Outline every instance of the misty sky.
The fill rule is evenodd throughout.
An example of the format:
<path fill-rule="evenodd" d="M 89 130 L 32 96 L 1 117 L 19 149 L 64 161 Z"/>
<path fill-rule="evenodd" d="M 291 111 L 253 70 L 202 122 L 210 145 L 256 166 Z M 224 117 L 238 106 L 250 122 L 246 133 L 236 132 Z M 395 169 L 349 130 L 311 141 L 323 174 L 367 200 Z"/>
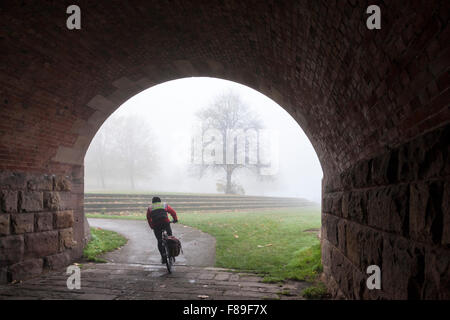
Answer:
<path fill-rule="evenodd" d="M 278 131 L 279 168 L 278 173 L 272 181 L 262 182 L 253 175 L 243 173 L 236 177 L 236 181 L 243 186 L 247 195 L 266 195 L 296 197 L 302 197 L 320 203 L 322 171 L 319 161 L 313 148 L 307 137 L 293 118 L 281 107 L 269 98 L 251 88 L 229 81 L 212 78 L 187 78 L 167 82 L 150 88 L 127 100 L 105 123 L 112 117 L 134 114 L 147 121 L 152 133 L 152 148 L 159 157 L 156 171 L 152 173 L 151 179 L 144 184 L 140 184 L 139 189 L 143 191 L 159 191 L 215 193 L 217 180 L 225 177 L 222 171 L 199 180 L 187 175 L 186 171 L 191 159 L 191 140 L 194 125 L 197 121 L 195 115 L 197 111 L 208 106 L 216 95 L 232 90 L 238 93 L 243 101 L 253 110 L 257 112 L 265 127 Z M 97 190 L 96 185 L 91 183 L 87 172 L 86 177 L 86 190 Z"/>

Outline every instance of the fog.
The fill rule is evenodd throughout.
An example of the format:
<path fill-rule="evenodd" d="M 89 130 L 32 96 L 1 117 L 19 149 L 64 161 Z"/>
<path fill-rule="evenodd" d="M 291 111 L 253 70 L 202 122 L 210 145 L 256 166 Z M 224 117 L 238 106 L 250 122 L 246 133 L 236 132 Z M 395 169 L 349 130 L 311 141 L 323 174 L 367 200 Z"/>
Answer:
<path fill-rule="evenodd" d="M 194 126 L 199 123 L 195 113 L 210 105 L 216 96 L 232 89 L 259 116 L 265 128 L 277 132 L 278 146 L 271 152 L 276 152 L 279 160 L 277 174 L 261 181 L 254 173 L 241 171 L 233 175 L 233 179 L 243 187 L 246 195 L 301 197 L 320 203 L 322 171 L 318 158 L 310 142 L 298 124 L 283 108 L 266 96 L 248 87 L 229 81 L 211 78 L 185 78 L 164 83 L 148 89 L 129 99 L 108 118 L 97 133 L 92 142 L 85 157 L 85 191 L 112 191 L 217 193 L 216 182 L 224 177 L 224 171 L 212 173 L 199 179 L 190 173 L 191 161 L 191 141 L 194 134 Z M 128 178 L 131 174 L 135 178 Z"/>

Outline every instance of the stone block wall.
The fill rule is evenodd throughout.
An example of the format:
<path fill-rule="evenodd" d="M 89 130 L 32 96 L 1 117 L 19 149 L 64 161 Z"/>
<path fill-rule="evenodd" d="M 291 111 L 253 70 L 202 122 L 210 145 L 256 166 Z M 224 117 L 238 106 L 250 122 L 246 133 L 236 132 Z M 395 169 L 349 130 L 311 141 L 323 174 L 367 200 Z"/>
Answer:
<path fill-rule="evenodd" d="M 324 178 L 323 184 L 322 217 L 322 257 L 324 268 L 325 279 L 334 297 L 357 299 L 450 299 L 450 214 L 449 210 L 450 198 L 450 161 L 449 157 L 450 125 L 446 125 L 371 159 L 359 162 L 339 175 Z M 367 277 L 366 270 L 369 265 L 378 265 L 381 269 L 381 290 L 368 290 L 366 284 Z"/>
<path fill-rule="evenodd" d="M 75 259 L 81 256 L 85 240 L 83 208 L 83 171 L 78 168 L 68 175 L 58 174 L 26 173 L 4 171 L 0 172 L 0 284 L 24 279 L 39 274 L 48 270 L 61 268 L 69 264 Z"/>

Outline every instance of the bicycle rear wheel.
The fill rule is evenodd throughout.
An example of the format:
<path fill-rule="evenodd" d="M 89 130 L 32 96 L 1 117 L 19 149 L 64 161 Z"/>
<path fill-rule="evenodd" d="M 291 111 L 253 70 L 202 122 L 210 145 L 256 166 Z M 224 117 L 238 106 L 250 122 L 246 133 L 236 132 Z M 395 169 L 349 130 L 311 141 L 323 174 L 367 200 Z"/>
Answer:
<path fill-rule="evenodd" d="M 166 263 L 167 269 L 169 273 L 172 273 L 172 263 L 173 265 L 172 257 L 170 256 L 168 247 L 167 242 L 165 246 L 166 258 Z"/>

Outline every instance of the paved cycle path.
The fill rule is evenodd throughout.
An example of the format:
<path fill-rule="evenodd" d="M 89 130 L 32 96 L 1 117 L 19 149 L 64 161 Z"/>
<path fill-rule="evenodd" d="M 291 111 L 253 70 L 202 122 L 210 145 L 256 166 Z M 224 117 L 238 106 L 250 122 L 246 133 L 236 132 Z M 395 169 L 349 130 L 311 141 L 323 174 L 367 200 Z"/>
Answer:
<path fill-rule="evenodd" d="M 156 239 L 145 221 L 101 219 L 88 219 L 92 227 L 102 228 L 119 232 L 129 239 L 127 244 L 119 250 L 103 255 L 109 263 L 82 263 L 80 277 L 81 288 L 70 290 L 67 286 L 68 275 L 65 269 L 51 271 L 34 278 L 7 285 L 0 285 L 0 300 L 27 299 L 31 300 L 54 299 L 108 300 L 139 299 L 151 300 L 182 299 L 197 300 L 201 299 L 212 300 L 242 300 L 279 299 L 297 300 L 302 299 L 301 291 L 310 285 L 306 282 L 288 281 L 282 284 L 263 283 L 261 277 L 251 273 L 211 267 L 214 263 L 215 249 L 215 239 L 209 235 L 195 229 L 178 224 L 173 225 L 174 234 L 181 239 L 185 254 L 178 257 L 172 274 L 168 274 L 166 267 L 160 263 L 160 258 L 156 245 Z"/>
<path fill-rule="evenodd" d="M 127 244 L 119 250 L 108 253 L 101 256 L 110 262 L 116 263 L 149 264 L 160 264 L 160 255 L 157 246 L 157 242 L 153 232 L 149 227 L 147 222 L 142 220 L 100 219 L 93 219 L 89 218 L 88 221 L 91 227 L 100 228 L 117 232 L 125 236 L 128 240 Z M 178 224 L 170 224 L 174 235 L 181 240 L 183 251 L 176 259 L 176 265 L 199 266 L 214 266 L 215 260 L 215 238 L 208 234 L 196 229 Z"/>

